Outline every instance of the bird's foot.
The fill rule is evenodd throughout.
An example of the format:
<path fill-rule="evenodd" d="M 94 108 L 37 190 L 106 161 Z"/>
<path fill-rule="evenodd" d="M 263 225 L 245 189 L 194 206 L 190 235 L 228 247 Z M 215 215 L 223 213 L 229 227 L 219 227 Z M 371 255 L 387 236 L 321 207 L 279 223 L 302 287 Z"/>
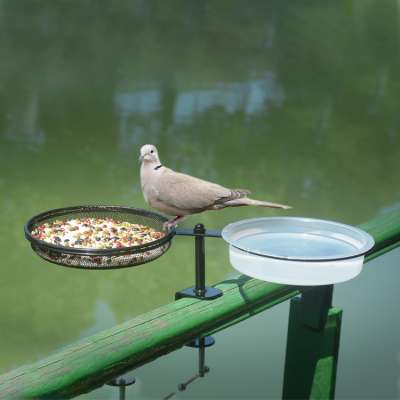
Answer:
<path fill-rule="evenodd" d="M 176 224 L 171 221 L 166 221 L 163 225 L 163 230 L 165 231 L 169 231 L 176 227 L 177 224 Z"/>
<path fill-rule="evenodd" d="M 176 216 L 176 217 L 170 220 L 166 221 L 163 225 L 163 229 L 168 231 L 173 229 L 177 227 L 179 221 L 183 220 L 184 216 Z"/>

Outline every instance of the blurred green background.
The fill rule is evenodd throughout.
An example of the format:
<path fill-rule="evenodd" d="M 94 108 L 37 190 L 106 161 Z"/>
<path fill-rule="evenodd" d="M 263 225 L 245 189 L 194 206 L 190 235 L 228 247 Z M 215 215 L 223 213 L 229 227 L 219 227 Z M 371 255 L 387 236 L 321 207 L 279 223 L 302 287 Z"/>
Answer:
<path fill-rule="evenodd" d="M 251 189 L 254 198 L 293 205 L 291 212 L 245 207 L 189 217 L 182 226 L 189 227 L 201 221 L 210 229 L 220 229 L 228 223 L 247 217 L 285 215 L 316 217 L 357 224 L 400 207 L 400 111 L 400 2 L 393 0 L 288 1 L 186 0 L 151 1 L 139 0 L 79 1 L 1 0 L 0 9 L 0 247 L 2 253 L 0 289 L 0 372 L 38 359 L 71 342 L 171 301 L 175 291 L 193 284 L 193 239 L 176 237 L 170 251 L 159 260 L 141 267 L 112 271 L 89 272 L 66 269 L 42 261 L 31 250 L 23 235 L 23 225 L 35 213 L 68 205 L 89 204 L 129 205 L 147 209 L 139 185 L 138 150 L 143 143 L 157 144 L 162 162 L 171 168 L 228 186 Z M 362 303 L 380 300 L 383 311 L 392 307 L 392 297 L 372 299 L 370 290 L 377 278 L 372 275 L 337 288 L 337 305 L 360 303 L 353 315 L 362 313 Z M 232 273 L 225 244 L 219 240 L 207 240 L 207 281 L 212 284 Z M 372 394 L 393 397 L 400 393 L 400 344 L 396 341 L 395 363 L 378 368 L 389 380 Z M 380 282 L 379 291 L 396 281 L 400 255 L 395 252 L 378 265 L 388 280 Z M 342 397 L 357 397 L 361 393 L 350 379 L 343 387 Z M 270 313 L 269 320 L 287 321 L 287 304 Z M 284 348 L 268 338 L 268 349 L 283 363 Z M 383 326 L 382 333 L 391 330 L 392 340 L 398 339 L 399 327 Z M 354 334 L 347 345 L 360 355 Z M 373 341 L 370 330 L 363 330 L 361 320 L 358 332 Z M 280 326 L 276 336 L 284 343 L 286 328 Z M 144 384 L 139 394 L 144 397 L 147 389 Z M 248 335 L 244 324 L 240 335 Z M 150 376 L 162 376 L 155 369 Z M 353 322 L 344 318 L 344 326 Z M 263 379 L 269 374 L 266 365 Z"/>

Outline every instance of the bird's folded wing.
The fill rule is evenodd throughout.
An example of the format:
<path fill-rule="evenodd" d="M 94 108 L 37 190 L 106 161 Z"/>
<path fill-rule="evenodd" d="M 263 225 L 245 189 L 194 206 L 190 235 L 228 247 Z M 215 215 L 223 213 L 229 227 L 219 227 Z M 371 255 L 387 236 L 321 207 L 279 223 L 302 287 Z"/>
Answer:
<path fill-rule="evenodd" d="M 211 206 L 221 199 L 231 196 L 231 190 L 222 186 L 184 174 L 173 171 L 168 169 L 164 171 L 158 182 L 158 200 L 170 206 L 184 210 L 200 210 L 205 209 Z"/>

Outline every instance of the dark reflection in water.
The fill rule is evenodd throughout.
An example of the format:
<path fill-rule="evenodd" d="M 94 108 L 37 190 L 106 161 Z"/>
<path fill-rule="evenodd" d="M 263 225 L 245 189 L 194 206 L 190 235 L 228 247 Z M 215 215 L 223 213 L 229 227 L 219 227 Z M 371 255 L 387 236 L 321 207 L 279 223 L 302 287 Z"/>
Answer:
<path fill-rule="evenodd" d="M 175 384 L 175 388 L 167 393 L 162 395 L 167 386 L 160 385 L 155 374 L 154 379 L 154 385 L 150 392 L 155 389 L 158 394 L 157 398 L 165 400 L 177 397 L 183 392 L 188 390 L 198 381 L 207 376 L 210 372 L 210 368 L 206 363 L 206 350 L 215 344 L 214 339 L 210 336 L 205 336 L 197 339 L 186 344 L 182 342 L 182 345 L 192 349 L 192 353 L 198 351 L 198 358 L 196 363 L 189 364 L 188 360 L 183 361 L 183 366 L 187 376 L 190 372 L 192 374 L 189 376 L 182 377 L 180 382 Z M 114 396 L 118 391 L 118 396 L 119 400 L 123 400 L 127 397 L 127 393 L 131 396 L 134 390 L 135 396 L 140 395 L 148 396 L 148 392 L 147 381 L 144 389 L 141 385 L 142 379 L 134 376 L 137 371 L 133 370 L 110 379 L 98 382 L 92 387 L 89 385 L 83 386 L 78 390 L 86 397 L 96 396 L 100 398 L 105 398 L 110 392 L 110 387 L 118 388 L 114 392 Z M 139 387 L 129 388 L 138 382 Z M 172 355 L 176 357 L 179 351 L 175 351 Z M 195 369 L 190 367 L 191 364 L 195 365 Z M 171 354 L 167 358 L 171 361 Z M 182 365 L 176 369 L 181 370 Z M 97 379 L 105 379 L 98 376 Z M 170 386 L 174 382 L 169 382 Z M 180 354 L 177 358 L 181 358 Z"/>
<path fill-rule="evenodd" d="M 70 342 L 172 300 L 175 291 L 193 284 L 193 244 L 189 239 L 175 238 L 171 252 L 145 267 L 99 273 L 66 270 L 47 264 L 34 256 L 22 235 L 22 224 L 34 214 L 52 208 L 83 203 L 123 204 L 145 207 L 138 182 L 137 148 L 146 142 L 158 145 L 163 163 L 177 169 L 233 187 L 244 187 L 252 190 L 254 197 L 294 205 L 294 210 L 287 214 L 333 219 L 355 224 L 400 207 L 399 173 L 400 133 L 398 69 L 400 65 L 399 5 L 398 1 L 354 0 L 343 2 L 295 1 L 156 1 L 82 1 L 78 5 L 68 1 L 0 1 L 0 248 L 2 252 L 0 303 L 1 326 L 0 339 L 5 348 L 0 361 L 1 372 L 41 357 Z M 279 211 L 242 208 L 190 218 L 185 226 L 201 222 L 211 229 L 245 217 L 285 215 Z M 223 241 L 207 242 L 207 282 L 222 280 L 231 270 Z"/>

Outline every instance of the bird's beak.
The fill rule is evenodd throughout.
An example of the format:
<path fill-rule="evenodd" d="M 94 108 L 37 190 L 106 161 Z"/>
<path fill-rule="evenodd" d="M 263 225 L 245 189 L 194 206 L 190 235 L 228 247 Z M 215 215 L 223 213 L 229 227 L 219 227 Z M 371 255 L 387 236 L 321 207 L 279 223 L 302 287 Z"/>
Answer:
<path fill-rule="evenodd" d="M 143 155 L 140 155 L 138 160 L 139 162 L 140 165 L 143 161 L 144 157 Z"/>

